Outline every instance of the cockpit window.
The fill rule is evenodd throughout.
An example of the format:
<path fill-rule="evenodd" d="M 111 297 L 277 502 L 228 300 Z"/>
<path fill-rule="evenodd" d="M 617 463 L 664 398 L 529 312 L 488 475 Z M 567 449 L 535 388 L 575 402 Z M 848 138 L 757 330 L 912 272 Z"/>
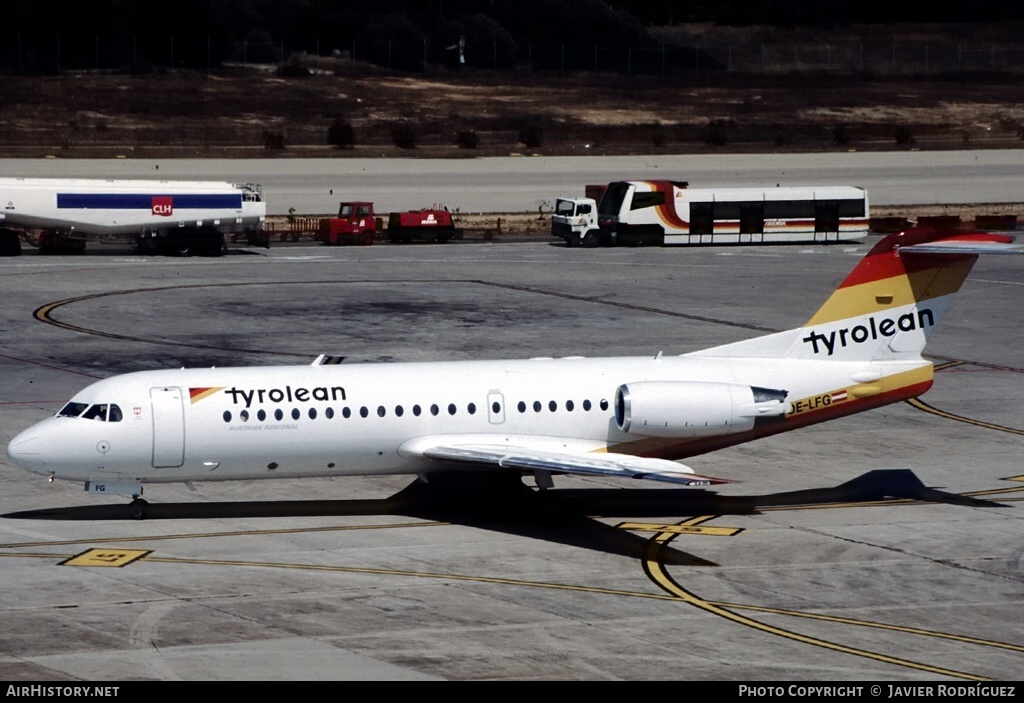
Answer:
<path fill-rule="evenodd" d="M 89 407 L 81 417 L 84 419 L 91 419 L 95 420 L 106 421 L 107 417 L 107 404 L 96 404 Z"/>
<path fill-rule="evenodd" d="M 120 422 L 123 418 L 123 413 L 117 404 L 96 404 L 90 405 L 85 403 L 69 402 L 58 414 L 58 416 L 73 417 L 110 422 Z"/>
<path fill-rule="evenodd" d="M 77 417 L 81 415 L 84 410 L 88 407 L 88 403 L 68 402 L 58 414 L 58 416 L 69 417 Z"/>

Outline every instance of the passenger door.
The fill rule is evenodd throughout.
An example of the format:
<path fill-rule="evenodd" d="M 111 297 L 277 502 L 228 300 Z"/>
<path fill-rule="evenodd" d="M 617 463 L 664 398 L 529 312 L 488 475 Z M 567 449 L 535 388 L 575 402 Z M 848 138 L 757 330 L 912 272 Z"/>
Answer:
<path fill-rule="evenodd" d="M 177 387 L 151 388 L 151 397 L 153 432 L 153 457 L 152 462 L 154 468 L 173 468 L 182 466 L 184 458 L 184 444 L 185 440 L 183 398 L 182 389 Z"/>

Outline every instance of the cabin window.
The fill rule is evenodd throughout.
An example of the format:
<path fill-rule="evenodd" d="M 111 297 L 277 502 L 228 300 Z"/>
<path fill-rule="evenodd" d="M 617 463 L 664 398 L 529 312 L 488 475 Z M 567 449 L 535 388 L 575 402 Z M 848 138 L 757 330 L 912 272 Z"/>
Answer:
<path fill-rule="evenodd" d="M 360 417 L 364 418 L 368 417 L 369 412 L 367 407 L 363 406 L 362 406 L 359 411 Z"/>
<path fill-rule="evenodd" d="M 385 417 L 386 413 L 386 409 L 382 406 L 378 406 L 377 411 L 377 415 L 382 418 Z"/>
<path fill-rule="evenodd" d="M 403 416 L 404 412 L 404 408 L 400 405 L 395 407 L 395 414 L 398 418 L 399 417 Z"/>
<path fill-rule="evenodd" d="M 317 412 L 315 408 L 310 408 L 308 412 L 309 419 L 314 420 L 317 416 Z"/>
<path fill-rule="evenodd" d="M 448 406 L 448 411 L 450 415 L 455 415 L 457 410 L 457 408 L 455 404 L 451 402 Z"/>
<path fill-rule="evenodd" d="M 342 411 L 342 413 L 343 417 L 347 419 L 351 417 L 351 409 L 348 407 L 344 407 Z"/>
<path fill-rule="evenodd" d="M 534 401 L 533 406 L 533 410 L 538 413 L 542 411 L 542 405 L 540 401 Z"/>
<path fill-rule="evenodd" d="M 329 419 L 333 419 L 335 413 L 332 407 L 328 407 L 325 411 L 325 416 Z"/>
<path fill-rule="evenodd" d="M 567 400 L 565 404 L 565 406 L 566 410 L 570 412 L 573 411 L 575 406 L 573 401 L 571 400 Z"/>
<path fill-rule="evenodd" d="M 231 421 L 232 417 L 232 413 L 229 411 L 224 411 L 223 415 L 223 419 L 226 423 Z"/>
<path fill-rule="evenodd" d="M 436 417 L 439 413 L 439 409 L 438 405 L 434 404 L 432 404 L 430 408 L 431 415 Z"/>
<path fill-rule="evenodd" d="M 471 415 L 475 414 L 476 410 L 476 407 L 474 403 L 469 403 L 467 407 L 468 413 Z"/>
<path fill-rule="evenodd" d="M 277 421 L 281 421 L 283 418 L 283 411 L 280 409 L 276 409 L 274 412 L 274 416 Z"/>
<path fill-rule="evenodd" d="M 413 406 L 413 414 L 418 417 L 421 413 L 421 407 L 417 404 Z"/>
<path fill-rule="evenodd" d="M 240 419 L 244 422 L 246 422 L 249 420 L 250 416 L 249 412 L 246 410 L 242 410 L 239 414 Z"/>
<path fill-rule="evenodd" d="M 299 420 L 301 416 L 301 413 L 299 409 L 295 408 L 291 411 L 291 416 L 293 420 Z"/>
<path fill-rule="evenodd" d="M 521 401 L 520 400 L 517 406 L 518 410 L 520 413 L 524 413 L 526 410 L 526 406 L 525 402 Z"/>
<path fill-rule="evenodd" d="M 501 406 L 499 402 L 495 401 L 496 402 L 493 402 L 491 407 L 494 414 L 499 414 L 501 411 Z"/>
<path fill-rule="evenodd" d="M 583 401 L 583 409 L 586 411 L 590 411 L 592 407 L 591 401 L 588 399 Z"/>
<path fill-rule="evenodd" d="M 257 414 L 257 417 L 260 422 L 262 422 L 266 420 L 266 412 L 262 409 L 260 409 Z"/>
<path fill-rule="evenodd" d="M 607 411 L 609 407 L 609 403 L 606 399 L 602 399 L 600 402 L 600 406 L 601 410 L 606 411 Z"/>

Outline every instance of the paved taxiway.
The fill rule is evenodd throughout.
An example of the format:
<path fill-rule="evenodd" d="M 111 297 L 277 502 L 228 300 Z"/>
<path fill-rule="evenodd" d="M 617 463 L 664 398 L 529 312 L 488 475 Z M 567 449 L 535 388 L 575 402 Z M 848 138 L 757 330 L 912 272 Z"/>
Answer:
<path fill-rule="evenodd" d="M 927 350 L 944 364 L 922 406 L 900 404 L 686 461 L 699 472 L 738 480 L 713 492 L 562 478 L 541 501 L 530 492 L 501 502 L 476 486 L 407 492 L 408 477 L 345 479 L 158 486 L 147 489 L 154 519 L 130 521 L 124 498 L 87 496 L 78 485 L 48 482 L 0 460 L 0 680 L 426 679 L 1019 680 L 1024 676 L 1024 509 L 1024 353 L 1024 257 L 982 258 Z M 220 259 L 145 258 L 99 247 L 83 256 L 0 259 L 0 442 L 57 409 L 84 384 L 116 373 L 172 366 L 308 363 L 320 352 L 347 355 L 348 362 L 684 352 L 804 322 L 877 238 L 851 245 L 742 248 L 573 250 L 543 242 L 326 249 L 313 246 L 240 249 Z"/>
<path fill-rule="evenodd" d="M 399 158 L 177 159 L 0 159 L 0 175 L 18 177 L 185 179 L 204 178 L 261 184 L 270 216 L 294 213 L 311 215 L 336 212 L 338 200 L 372 198 L 377 213 L 426 207 L 440 200 L 454 212 L 550 212 L 557 196 L 583 195 L 584 184 L 657 178 L 688 181 L 695 187 L 743 187 L 829 185 L 853 185 L 867 189 L 873 205 L 1000 203 L 1019 203 L 1024 193 L 1024 150 L 993 150 L 861 152 L 774 154 L 678 154 L 590 157 L 497 157 L 466 159 Z"/>

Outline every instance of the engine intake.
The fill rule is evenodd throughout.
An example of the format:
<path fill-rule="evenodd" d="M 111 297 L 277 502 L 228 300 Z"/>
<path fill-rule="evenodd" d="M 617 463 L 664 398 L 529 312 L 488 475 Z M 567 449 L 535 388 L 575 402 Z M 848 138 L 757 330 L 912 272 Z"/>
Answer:
<path fill-rule="evenodd" d="M 674 437 L 692 437 L 711 436 L 741 432 L 753 429 L 756 419 L 763 417 L 780 416 L 790 411 L 791 405 L 785 402 L 788 391 L 734 384 L 691 381 L 643 381 L 624 384 L 615 391 L 615 416 L 620 431 L 643 436 Z"/>

